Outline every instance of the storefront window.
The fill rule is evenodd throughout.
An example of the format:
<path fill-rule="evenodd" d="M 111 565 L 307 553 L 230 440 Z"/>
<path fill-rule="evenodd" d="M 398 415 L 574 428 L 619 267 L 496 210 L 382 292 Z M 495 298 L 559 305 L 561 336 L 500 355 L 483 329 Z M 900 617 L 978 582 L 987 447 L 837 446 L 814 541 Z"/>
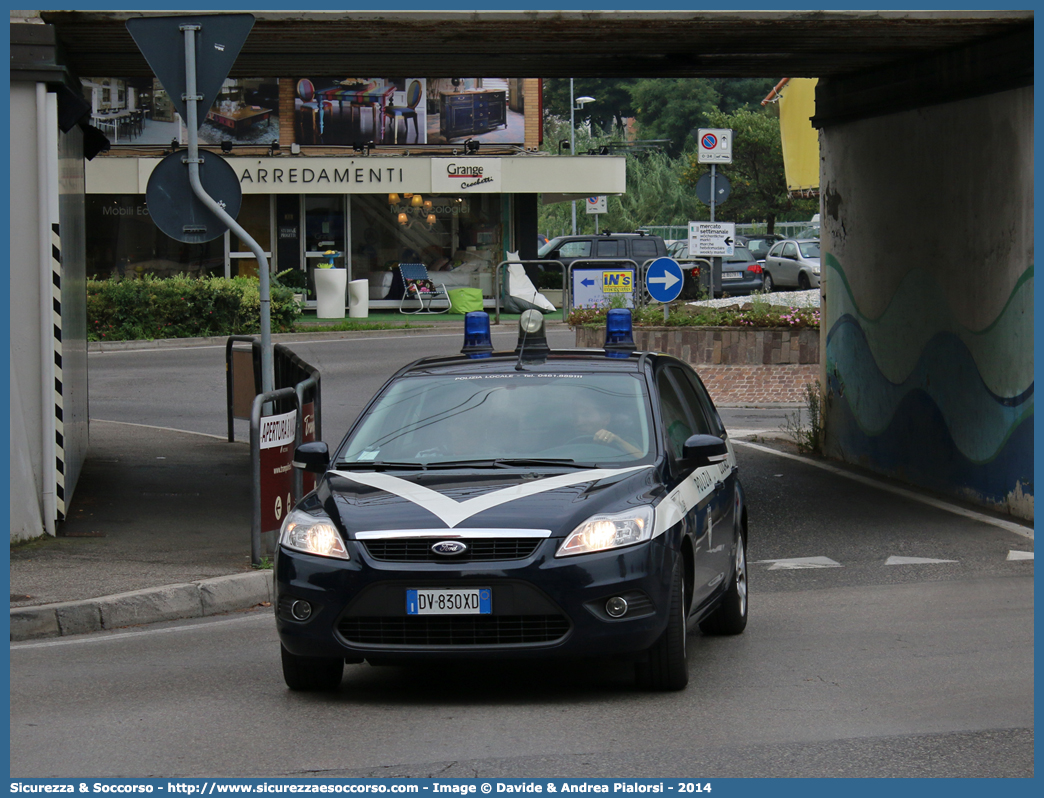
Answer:
<path fill-rule="evenodd" d="M 304 196 L 304 225 L 305 257 L 308 285 L 308 299 L 315 299 L 314 278 L 314 270 L 322 264 L 330 261 L 331 257 L 325 253 L 331 252 L 338 253 L 332 256 L 334 264 L 339 268 L 345 268 L 345 233 L 344 210 L 346 197 L 342 195 Z"/>
<path fill-rule="evenodd" d="M 501 199 L 498 194 L 483 194 L 464 197 L 418 195 L 420 202 L 414 203 L 414 195 L 377 195 L 353 195 L 351 203 L 351 251 L 352 279 L 369 279 L 371 299 L 400 299 L 402 290 L 396 267 L 402 262 L 423 263 L 437 282 L 441 277 L 448 287 L 477 287 L 492 290 L 492 268 L 503 258 L 500 217 Z"/>
<path fill-rule="evenodd" d="M 266 254 L 267 258 L 271 261 L 271 237 L 270 214 L 271 198 L 266 195 L 243 195 L 239 214 L 236 220 L 257 243 Z M 230 276 L 241 276 L 258 277 L 258 262 L 247 244 L 234 233 L 230 233 Z"/>
<path fill-rule="evenodd" d="M 203 244 L 185 244 L 174 240 L 159 230 L 149 216 L 144 195 L 95 195 L 87 194 L 85 207 L 86 225 L 87 277 L 103 279 L 113 276 L 134 278 L 148 273 L 165 278 L 179 273 L 194 276 L 224 276 L 224 243 L 222 238 Z"/>

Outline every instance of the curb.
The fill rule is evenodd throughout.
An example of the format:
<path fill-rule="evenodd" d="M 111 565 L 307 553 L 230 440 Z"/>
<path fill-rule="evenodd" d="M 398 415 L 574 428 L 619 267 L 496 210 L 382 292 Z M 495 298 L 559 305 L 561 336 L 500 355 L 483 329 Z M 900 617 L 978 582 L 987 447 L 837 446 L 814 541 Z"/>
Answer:
<path fill-rule="evenodd" d="M 62 636 L 84 634 L 136 625 L 209 616 L 244 609 L 271 602 L 273 577 L 270 571 L 224 576 L 189 583 L 169 585 L 90 599 L 10 609 L 10 638 L 11 642 Z"/>

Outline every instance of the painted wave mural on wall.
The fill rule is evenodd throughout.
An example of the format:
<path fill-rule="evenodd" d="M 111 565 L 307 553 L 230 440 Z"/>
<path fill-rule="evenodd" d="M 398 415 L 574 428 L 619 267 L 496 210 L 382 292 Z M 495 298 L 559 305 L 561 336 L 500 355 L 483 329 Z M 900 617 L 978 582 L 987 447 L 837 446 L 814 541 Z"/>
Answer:
<path fill-rule="evenodd" d="M 1002 310 L 986 327 L 975 330 L 964 327 L 943 298 L 941 287 L 925 270 L 914 269 L 903 278 L 882 314 L 872 319 L 861 312 L 840 263 L 827 253 L 828 283 L 826 355 L 830 448 L 839 457 L 940 492 L 966 497 L 1025 518 L 1033 518 L 1033 266 L 1018 277 Z"/>

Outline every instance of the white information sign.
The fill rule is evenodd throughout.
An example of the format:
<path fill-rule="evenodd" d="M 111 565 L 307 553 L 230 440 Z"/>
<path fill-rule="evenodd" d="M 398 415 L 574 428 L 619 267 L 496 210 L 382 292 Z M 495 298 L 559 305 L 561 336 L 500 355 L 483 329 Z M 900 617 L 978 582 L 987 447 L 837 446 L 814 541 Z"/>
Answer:
<path fill-rule="evenodd" d="M 586 204 L 586 212 L 589 214 L 599 214 L 607 212 L 606 201 L 606 195 L 599 196 L 589 197 L 588 196 Z"/>
<path fill-rule="evenodd" d="M 703 222 L 689 221 L 689 253 L 698 256 L 730 256 L 734 254 L 735 240 L 735 223 L 711 222 Z"/>
<path fill-rule="evenodd" d="M 260 448 L 265 449 L 293 445 L 295 441 L 297 411 L 292 411 L 285 414 L 262 417 L 260 429 Z"/>
<path fill-rule="evenodd" d="M 635 280 L 633 268 L 625 267 L 619 268 L 577 268 L 573 270 L 571 291 L 572 307 L 576 308 L 605 306 L 614 298 L 622 298 L 625 307 L 634 307 L 634 292 Z"/>
<path fill-rule="evenodd" d="M 732 129 L 698 129 L 698 163 L 715 163 L 732 164 Z"/>

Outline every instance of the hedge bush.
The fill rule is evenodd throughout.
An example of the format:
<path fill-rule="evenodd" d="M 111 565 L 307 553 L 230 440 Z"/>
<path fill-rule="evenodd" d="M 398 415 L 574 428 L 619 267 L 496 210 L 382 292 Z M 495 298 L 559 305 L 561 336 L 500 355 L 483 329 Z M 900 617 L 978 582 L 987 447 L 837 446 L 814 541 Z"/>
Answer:
<path fill-rule="evenodd" d="M 800 307 L 773 305 L 763 297 L 755 296 L 741 304 L 719 307 L 682 304 L 671 304 L 665 325 L 662 304 L 653 304 L 632 310 L 634 326 L 692 326 L 786 328 L 796 329 L 809 328 L 818 329 L 820 325 L 820 307 Z M 572 326 L 604 326 L 609 307 L 575 309 L 569 315 L 567 321 Z"/>
<path fill-rule="evenodd" d="M 160 278 L 146 275 L 138 279 L 87 280 L 87 307 L 88 341 L 112 341 L 256 334 L 260 333 L 260 296 L 258 279 L 243 277 L 230 278 L 210 277 L 198 278 L 183 276 Z M 291 332 L 300 313 L 291 289 L 272 282 L 271 287 L 271 332 Z"/>

